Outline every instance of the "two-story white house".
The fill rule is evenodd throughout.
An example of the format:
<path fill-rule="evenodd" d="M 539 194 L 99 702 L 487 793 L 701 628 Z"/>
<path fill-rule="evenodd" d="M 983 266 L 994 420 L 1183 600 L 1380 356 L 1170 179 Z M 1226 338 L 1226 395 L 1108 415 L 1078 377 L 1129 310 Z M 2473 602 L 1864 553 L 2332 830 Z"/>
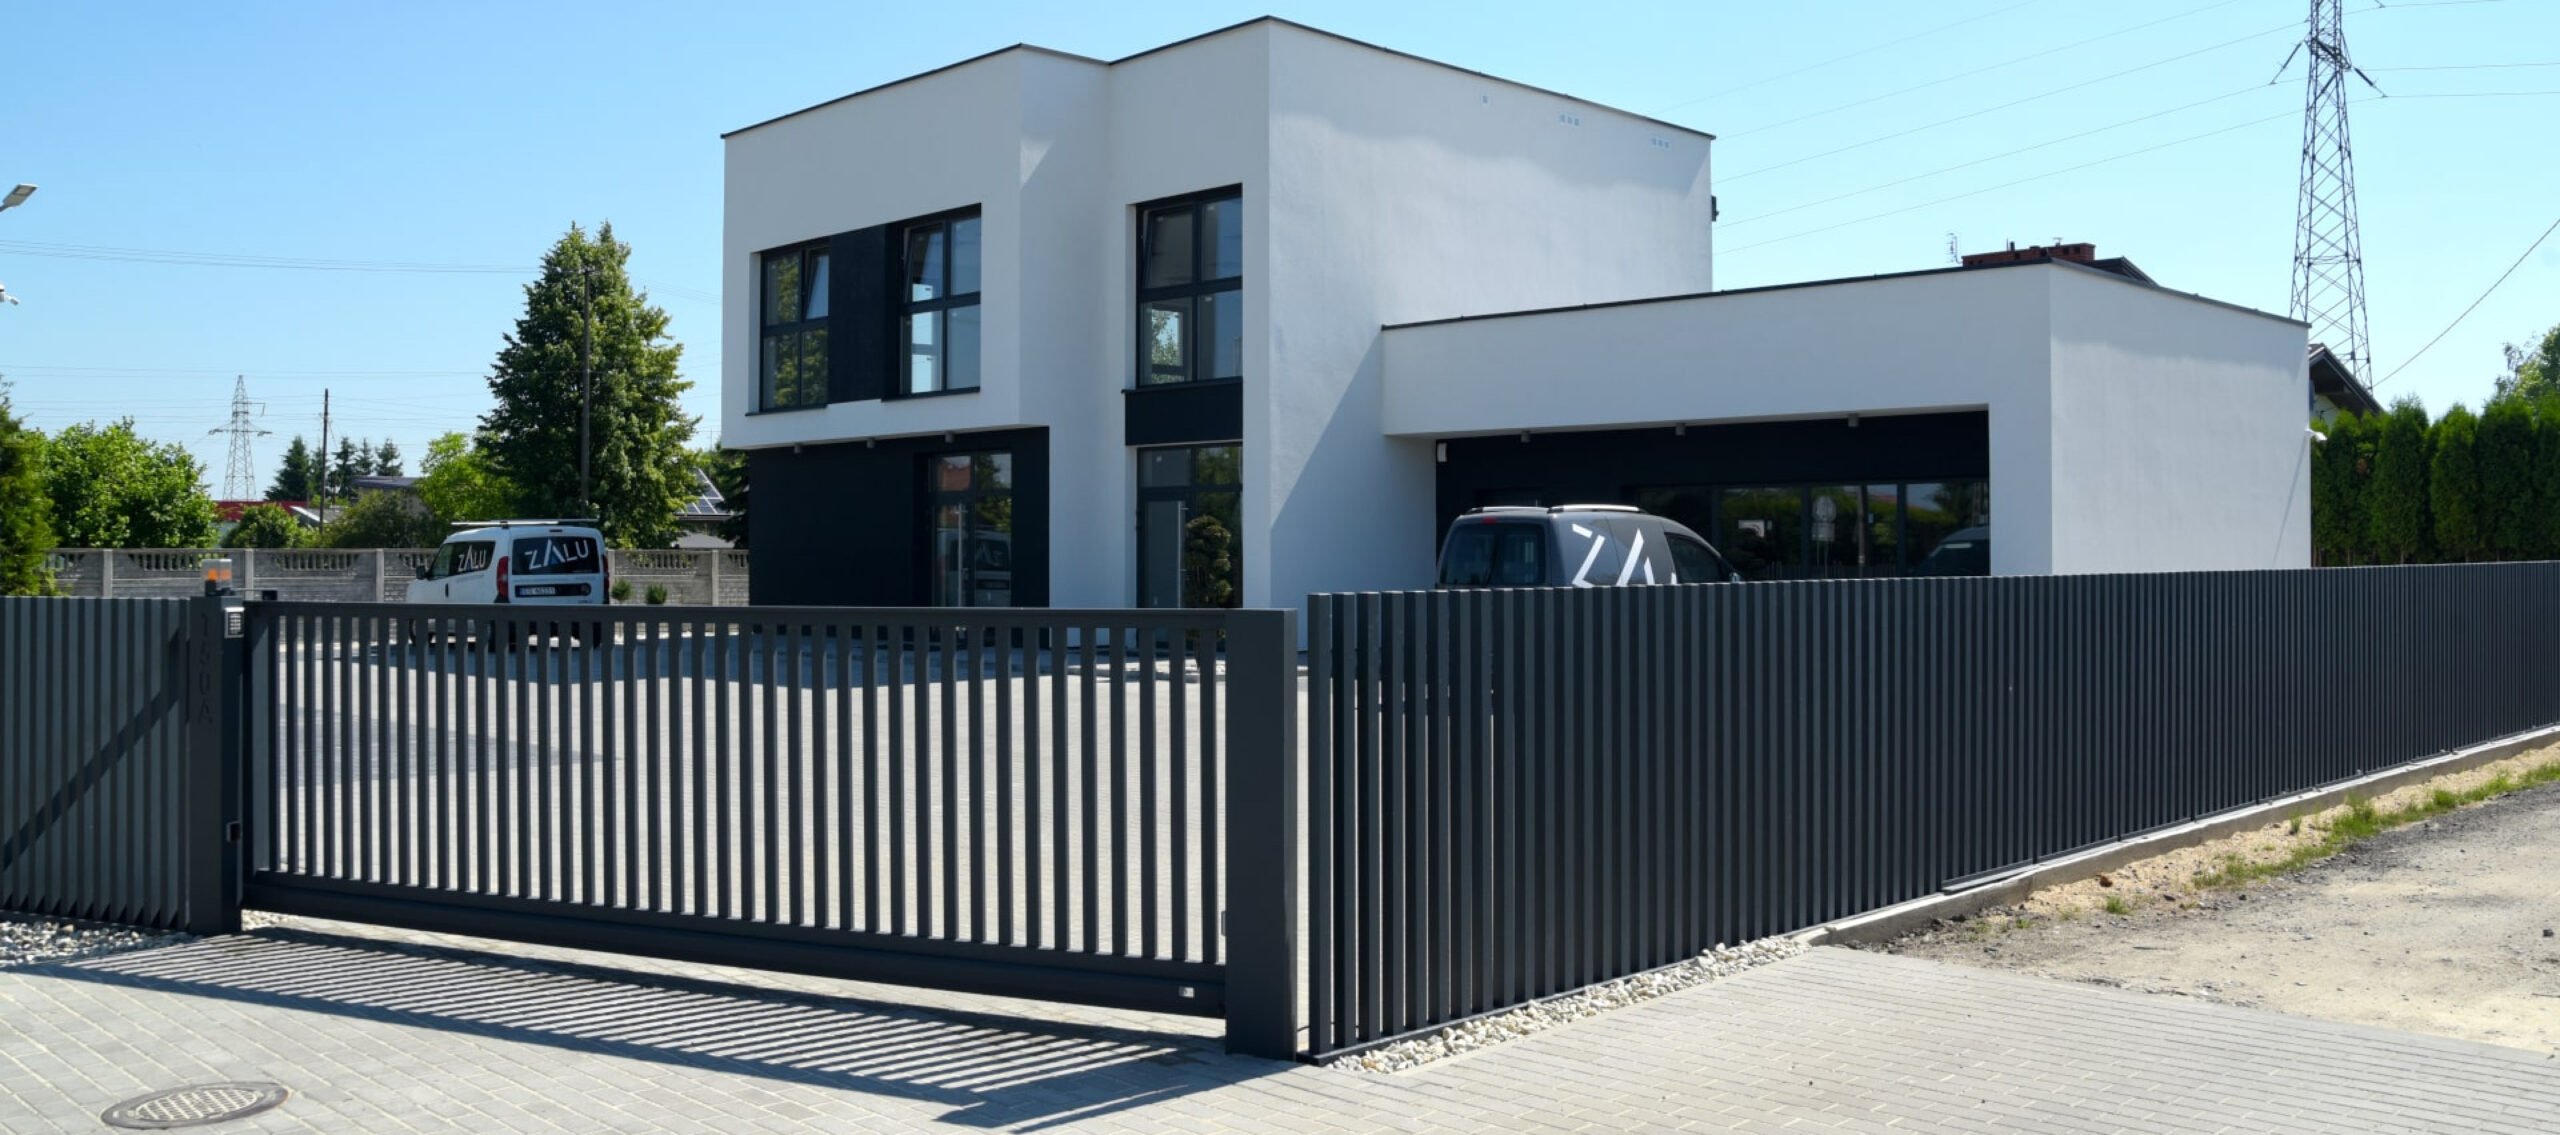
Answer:
<path fill-rule="evenodd" d="M 1300 605 L 1307 592 L 1428 586 L 1446 520 L 1478 504 L 1635 503 L 1689 522 L 1757 577 L 1965 570 L 2019 573 L 2307 565 L 2304 325 L 2178 293 L 2059 249 L 1994 265 L 1738 292 L 1713 291 L 1711 135 L 1267 18 L 1111 62 L 1018 46 L 838 99 L 727 135 L 722 440 L 749 453 L 756 602 L 887 605 Z"/>

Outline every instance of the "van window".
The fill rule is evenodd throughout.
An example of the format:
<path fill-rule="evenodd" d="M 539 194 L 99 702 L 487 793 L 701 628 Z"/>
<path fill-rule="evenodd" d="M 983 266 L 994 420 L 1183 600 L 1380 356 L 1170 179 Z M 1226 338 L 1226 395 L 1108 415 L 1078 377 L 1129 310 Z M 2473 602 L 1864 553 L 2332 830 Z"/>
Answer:
<path fill-rule="evenodd" d="M 576 536 L 530 536 L 520 538 L 514 543 L 512 570 L 518 576 L 579 574 L 594 574 L 600 572 L 598 541 L 592 537 Z"/>
<path fill-rule="evenodd" d="M 456 541 L 440 545 L 429 578 L 440 579 L 486 570 L 490 563 L 495 549 L 494 541 Z"/>
<path fill-rule="evenodd" d="M 1669 539 L 1676 578 L 1674 582 L 1685 584 L 1695 583 L 1722 582 L 1726 580 L 1726 572 L 1719 568 L 1716 555 L 1701 542 L 1674 534 Z"/>
<path fill-rule="evenodd" d="M 1513 587 L 1540 586 L 1545 582 L 1544 524 L 1476 524 L 1461 525 L 1450 537 L 1443 563 L 1441 584 L 1452 587 Z"/>

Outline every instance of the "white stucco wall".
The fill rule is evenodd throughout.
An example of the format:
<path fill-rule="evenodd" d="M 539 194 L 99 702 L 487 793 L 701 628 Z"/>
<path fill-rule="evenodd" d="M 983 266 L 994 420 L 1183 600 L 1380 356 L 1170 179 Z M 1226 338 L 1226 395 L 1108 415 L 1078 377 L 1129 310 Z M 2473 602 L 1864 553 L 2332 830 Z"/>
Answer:
<path fill-rule="evenodd" d="M 2300 365 L 2306 333 L 2300 324 L 2163 291 L 2083 268 L 2042 263 L 1390 329 L 1386 336 L 1385 431 L 1414 438 L 1978 408 L 1988 410 L 1995 572 L 2006 574 L 2308 566 L 2308 517 Z"/>
<path fill-rule="evenodd" d="M 1269 183 L 1248 214 L 1267 220 L 1269 269 L 1247 276 L 1252 309 L 1268 316 L 1270 380 L 1247 386 L 1247 529 L 1268 536 L 1246 552 L 1248 604 L 1297 606 L 1309 592 L 1411 586 L 1430 578 L 1435 533 L 1429 444 L 1385 431 L 1381 325 L 1415 319 L 1698 290 L 1710 287 L 1709 139 L 1623 113 L 1284 25 L 1270 25 Z"/>
<path fill-rule="evenodd" d="M 2064 269 L 2032 266 L 1899 277 L 1389 329 L 1384 431 L 1420 439 L 1482 434 L 1988 408 L 1994 526 L 1994 570 L 2005 575 L 2052 571 L 2049 393 L 2048 273 Z"/>
<path fill-rule="evenodd" d="M 2051 284 L 2054 572 L 2296 568 L 2309 566 L 2309 447 L 2302 366 L 2308 332 L 2298 323 L 2220 306 L 2086 272 L 2052 271 Z M 1995 531 L 2006 514 L 1994 482 Z"/>

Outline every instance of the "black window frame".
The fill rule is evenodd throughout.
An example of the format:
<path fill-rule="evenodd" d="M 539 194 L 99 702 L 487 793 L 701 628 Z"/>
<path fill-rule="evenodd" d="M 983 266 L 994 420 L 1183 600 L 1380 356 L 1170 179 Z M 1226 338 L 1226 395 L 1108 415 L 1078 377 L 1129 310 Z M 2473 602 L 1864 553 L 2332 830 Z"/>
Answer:
<path fill-rule="evenodd" d="M 830 401 L 830 363 L 823 353 L 813 375 L 804 364 L 795 388 L 797 401 L 776 401 L 773 377 L 766 372 L 767 342 L 788 338 L 795 361 L 806 364 L 806 349 L 813 337 L 831 352 L 834 344 L 827 342 L 833 308 L 835 268 L 830 258 L 824 307 L 811 314 L 818 289 L 811 288 L 813 259 L 831 257 L 832 240 L 823 239 L 765 250 L 757 254 L 755 272 L 759 331 L 754 359 L 756 374 L 756 414 L 823 409 Z M 794 318 L 777 322 L 767 320 L 771 307 L 769 262 L 780 256 L 798 257 L 799 300 Z"/>
<path fill-rule="evenodd" d="M 983 386 L 985 358 L 983 352 L 983 312 L 979 312 L 979 339 L 978 370 L 968 387 L 953 387 L 949 382 L 950 312 L 960 308 L 983 308 L 985 225 L 980 207 L 972 206 L 901 222 L 897 229 L 897 296 L 896 313 L 897 369 L 886 396 L 895 400 L 977 393 Z M 925 229 L 942 229 L 941 296 L 920 300 L 913 298 L 912 289 L 915 273 L 911 257 L 916 233 Z M 976 289 L 963 294 L 951 290 L 952 268 L 957 242 L 951 238 L 951 227 L 963 221 L 976 223 L 979 235 Z M 936 389 L 919 391 L 913 388 L 915 345 L 909 322 L 919 315 L 934 315 L 939 323 L 932 352 L 935 359 Z"/>
<path fill-rule="evenodd" d="M 1139 204 L 1133 208 L 1136 221 L 1133 264 L 1134 304 L 1132 389 L 1145 389 L 1219 382 L 1241 382 L 1244 365 L 1242 349 L 1238 351 L 1236 375 L 1209 374 L 1214 345 L 1205 342 L 1200 329 L 1213 322 L 1202 315 L 1219 294 L 1235 292 L 1239 338 L 1243 316 L 1244 260 L 1240 250 L 1235 275 L 1210 277 L 1216 261 L 1215 240 L 1206 240 L 1201 222 L 1209 206 L 1222 203 L 1235 205 L 1241 233 L 1243 189 L 1238 185 Z M 1158 215 L 1187 213 L 1191 229 L 1191 263 L 1188 281 L 1151 287 L 1147 283 L 1148 258 Z M 1190 301 L 1182 330 L 1182 364 L 1180 377 L 1157 379 L 1151 356 L 1150 304 L 1178 300 Z"/>

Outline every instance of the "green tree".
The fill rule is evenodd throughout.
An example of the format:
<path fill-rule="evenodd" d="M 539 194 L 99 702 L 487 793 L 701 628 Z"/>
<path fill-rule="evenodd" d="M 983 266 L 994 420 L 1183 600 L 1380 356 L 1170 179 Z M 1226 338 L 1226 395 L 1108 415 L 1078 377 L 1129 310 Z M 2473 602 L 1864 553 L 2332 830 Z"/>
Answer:
<path fill-rule="evenodd" d="M 2521 558 L 2534 559 L 2560 558 L 2560 414 L 2538 411 L 2534 416 L 2532 487 L 2526 497 L 2526 543 L 2520 550 Z"/>
<path fill-rule="evenodd" d="M 2373 469 L 2369 495 L 2369 539 L 2378 558 L 2385 563 L 2417 563 L 2428 552 L 2430 528 L 2428 490 L 2428 416 L 2422 404 L 2412 396 L 2397 400 L 2384 417 L 2373 447 Z"/>
<path fill-rule="evenodd" d="M 2555 325 L 2537 344 L 2528 345 L 2507 344 L 2505 351 L 2508 373 L 2497 381 L 2495 400 L 2513 399 L 2548 408 L 2560 403 L 2560 325 Z"/>
<path fill-rule="evenodd" d="M 13 413 L 5 386 L 0 384 L 0 595 L 50 595 L 54 585 L 45 558 L 55 545 L 50 503 L 43 482 L 44 437 L 26 426 Z"/>
<path fill-rule="evenodd" d="M 396 477 L 404 475 L 402 454 L 395 442 L 387 439 L 374 450 L 371 473 L 380 476 Z"/>
<path fill-rule="evenodd" d="M 353 496 L 353 483 L 357 478 L 372 475 L 374 471 L 374 450 L 368 438 L 362 442 L 348 438 L 341 438 L 327 475 L 326 495 L 332 498 L 343 500 Z"/>
<path fill-rule="evenodd" d="M 99 548 L 188 548 L 209 546 L 216 537 L 216 508 L 201 484 L 201 468 L 181 445 L 146 441 L 136 433 L 130 418 L 106 427 L 85 423 L 64 429 L 44 447 L 45 480 L 57 534 L 64 546 Z"/>
<path fill-rule="evenodd" d="M 307 502 L 317 499 L 315 478 L 318 463 L 310 447 L 303 437 L 296 435 L 282 458 L 276 477 L 265 493 L 265 500 Z"/>
<path fill-rule="evenodd" d="M 244 511 L 239 521 L 221 543 L 224 548 L 272 549 L 302 547 L 306 541 L 301 522 L 279 504 L 261 503 L 250 507 Z"/>
<path fill-rule="evenodd" d="M 436 522 L 447 524 L 467 521 L 503 519 L 514 515 L 518 490 L 496 471 L 486 453 L 460 432 L 450 432 L 432 439 L 422 465 L 423 473 L 415 488 L 420 499 Z"/>
<path fill-rule="evenodd" d="M 2435 548 L 2448 560 L 2465 561 L 2479 558 L 2484 549 L 2483 501 L 2477 454 L 2478 419 L 2464 406 L 2456 403 L 2434 424 L 2430 441 L 2429 498 Z"/>
<path fill-rule="evenodd" d="M 481 439 L 496 468 L 522 491 L 521 507 L 534 516 L 595 515 L 609 542 L 625 547 L 661 547 L 679 534 L 674 517 L 693 491 L 685 449 L 696 422 L 680 410 L 679 396 L 692 385 L 677 375 L 682 346 L 667 339 L 668 316 L 634 288 L 625 270 L 630 247 L 615 240 L 607 223 L 592 238 L 576 225 L 545 255 L 541 277 L 526 286 L 524 312 L 505 341 L 489 381 L 497 405 L 482 419 Z M 591 493 L 582 505 L 579 493 L 582 349 L 591 355 Z"/>
<path fill-rule="evenodd" d="M 444 532 L 417 497 L 407 492 L 376 491 L 362 494 L 333 516 L 318 534 L 318 545 L 333 548 L 429 548 L 441 543 Z"/>
<path fill-rule="evenodd" d="M 2480 525 L 2482 546 L 2492 557 L 2504 559 L 2525 558 L 2538 542 L 2541 519 L 2537 509 L 2537 437 L 2534 413 L 2520 400 L 2510 398 L 2491 400 L 2480 415 L 2475 442 L 2476 465 L 2480 484 Z"/>
<path fill-rule="evenodd" d="M 2323 566 L 2343 566 L 2361 561 L 2366 547 L 2369 524 L 2366 496 L 2369 469 L 2364 420 L 2355 415 L 2342 415 L 2321 429 L 2327 437 L 2316 444 L 2312 470 L 2312 508 L 2313 540 Z"/>

